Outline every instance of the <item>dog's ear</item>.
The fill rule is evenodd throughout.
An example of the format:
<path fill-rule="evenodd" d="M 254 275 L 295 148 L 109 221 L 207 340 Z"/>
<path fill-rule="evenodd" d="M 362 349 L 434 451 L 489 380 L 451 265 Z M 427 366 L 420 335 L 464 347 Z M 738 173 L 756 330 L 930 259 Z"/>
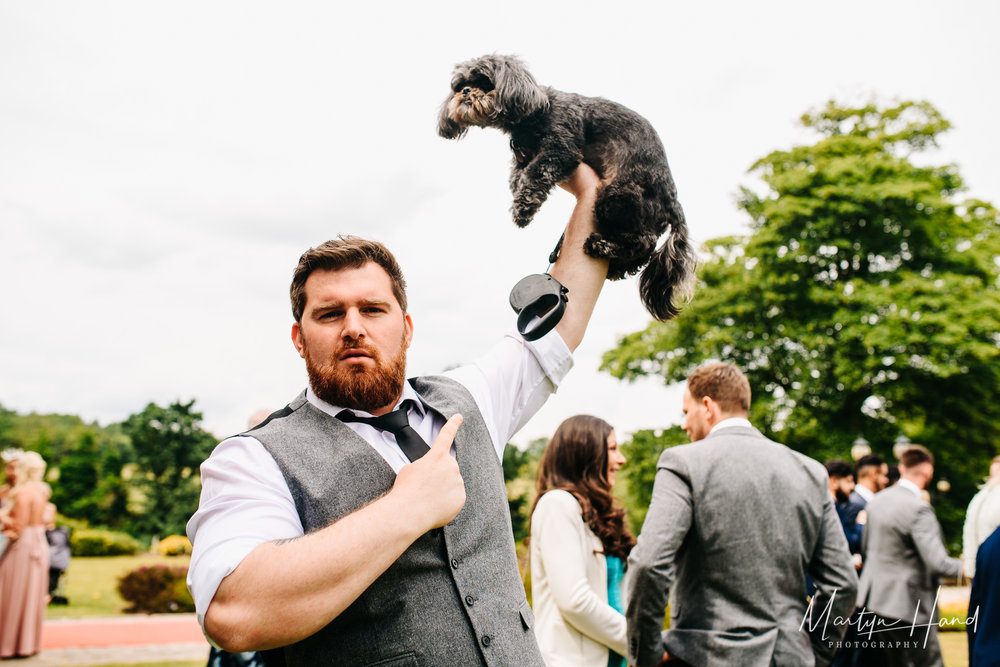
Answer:
<path fill-rule="evenodd" d="M 449 139 L 458 139 L 466 134 L 468 127 L 458 123 L 451 117 L 450 110 L 453 95 L 449 95 L 443 103 L 439 114 L 438 125 L 438 133 L 441 137 Z"/>
<path fill-rule="evenodd" d="M 492 60 L 492 78 L 500 112 L 509 120 L 516 121 L 548 108 L 549 102 L 548 97 L 535 81 L 533 77 L 520 60 L 510 56 L 495 56 Z"/>

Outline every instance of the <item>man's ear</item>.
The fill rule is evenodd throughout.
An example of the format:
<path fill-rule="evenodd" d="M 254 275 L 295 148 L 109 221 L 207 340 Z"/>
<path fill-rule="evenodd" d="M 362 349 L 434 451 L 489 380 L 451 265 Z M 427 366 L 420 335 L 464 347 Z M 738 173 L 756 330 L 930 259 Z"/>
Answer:
<path fill-rule="evenodd" d="M 712 398 L 708 396 L 703 396 L 701 400 L 702 406 L 711 416 L 716 412 L 717 408 L 716 404 Z"/>
<path fill-rule="evenodd" d="M 721 421 L 721 415 L 718 403 L 708 395 L 701 398 L 701 405 L 705 412 L 706 420 L 712 427 L 719 421 Z"/>
<path fill-rule="evenodd" d="M 301 325 L 297 322 L 292 324 L 291 335 L 293 344 L 301 357 L 305 359 L 304 346 L 304 338 L 301 329 Z"/>
<path fill-rule="evenodd" d="M 404 314 L 405 338 L 405 345 L 408 350 L 412 342 L 413 335 L 414 329 L 412 318 L 409 313 Z"/>

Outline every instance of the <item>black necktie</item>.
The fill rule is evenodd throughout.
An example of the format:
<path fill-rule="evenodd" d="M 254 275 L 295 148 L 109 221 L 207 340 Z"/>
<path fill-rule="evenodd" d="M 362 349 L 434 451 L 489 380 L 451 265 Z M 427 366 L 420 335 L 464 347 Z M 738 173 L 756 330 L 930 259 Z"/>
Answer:
<path fill-rule="evenodd" d="M 415 430 L 409 425 L 407 412 L 413 401 L 407 400 L 396 410 L 381 416 L 371 418 L 358 416 L 349 410 L 344 410 L 337 414 L 337 418 L 344 422 L 359 422 L 368 424 L 382 431 L 388 431 L 394 435 L 397 443 L 404 454 L 411 462 L 417 460 L 429 451 L 429 447 Z"/>

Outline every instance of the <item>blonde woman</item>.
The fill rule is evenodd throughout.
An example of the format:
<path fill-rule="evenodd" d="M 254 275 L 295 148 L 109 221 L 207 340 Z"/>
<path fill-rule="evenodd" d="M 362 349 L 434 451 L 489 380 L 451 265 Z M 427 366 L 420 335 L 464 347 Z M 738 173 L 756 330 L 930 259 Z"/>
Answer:
<path fill-rule="evenodd" d="M 50 491 L 42 480 L 46 464 L 37 452 L 25 452 L 17 461 L 14 471 L 14 479 L 9 495 L 12 500 L 11 510 L 2 518 L 4 531 L 12 541 L 0 561 L 0 658 L 25 657 L 39 653 L 41 642 L 41 631 L 47 599 L 49 551 L 45 533 L 44 514 Z"/>
<path fill-rule="evenodd" d="M 547 667 L 625 667 L 626 627 L 621 581 L 627 556 L 636 541 L 624 524 L 624 509 L 617 504 L 611 492 L 617 470 L 625 463 L 611 425 L 597 417 L 582 415 L 567 419 L 561 424 L 546 448 L 539 466 L 536 501 L 532 510 L 530 532 L 530 565 L 536 637 Z"/>

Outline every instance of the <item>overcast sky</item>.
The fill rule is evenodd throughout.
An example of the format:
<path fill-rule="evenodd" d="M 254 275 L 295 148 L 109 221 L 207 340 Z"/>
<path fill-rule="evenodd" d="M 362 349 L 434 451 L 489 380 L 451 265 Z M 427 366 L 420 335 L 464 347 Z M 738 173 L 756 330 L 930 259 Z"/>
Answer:
<path fill-rule="evenodd" d="M 406 273 L 416 330 L 409 373 L 433 373 L 477 357 L 513 323 L 508 291 L 525 274 L 540 272 L 569 215 L 573 198 L 559 190 L 525 231 L 510 222 L 507 138 L 495 130 L 475 130 L 459 143 L 438 138 L 434 126 L 455 63 L 490 52 L 519 54 L 543 85 L 617 100 L 647 117 L 661 134 L 695 242 L 746 231 L 746 219 L 733 202 L 739 185 L 757 185 L 746 169 L 768 152 L 814 139 L 796 125 L 800 114 L 829 100 L 920 99 L 932 102 L 954 125 L 932 160 L 958 163 L 972 195 L 1000 204 L 998 86 L 1000 3 L 985 1 L 699 2 L 507 2 L 495 5 L 450 2 L 42 1 L 0 2 L 0 405 L 21 412 L 65 412 L 107 425 L 155 403 L 195 399 L 209 430 L 221 437 L 240 431 L 252 411 L 283 406 L 305 386 L 305 371 L 290 342 L 288 283 L 299 253 L 342 232 L 380 239 L 396 251 Z M 514 439 L 518 445 L 550 434 L 562 419 L 579 412 L 601 415 L 621 433 L 679 422 L 679 392 L 654 381 L 625 385 L 597 371 L 602 353 L 649 322 L 632 280 L 608 284 L 570 376 L 558 393 Z"/>

